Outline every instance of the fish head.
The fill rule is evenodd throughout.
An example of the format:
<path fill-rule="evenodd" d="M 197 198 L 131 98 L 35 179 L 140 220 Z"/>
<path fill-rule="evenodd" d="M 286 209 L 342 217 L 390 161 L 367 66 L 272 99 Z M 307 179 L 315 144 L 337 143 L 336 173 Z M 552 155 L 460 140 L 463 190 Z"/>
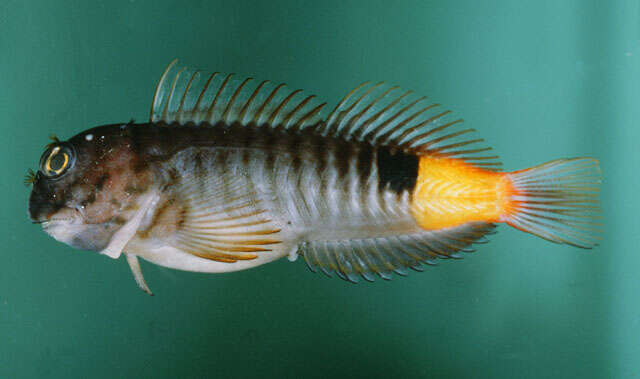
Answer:
<path fill-rule="evenodd" d="M 79 249 L 100 251 L 108 245 L 114 233 L 124 225 L 135 211 L 137 198 L 150 187 L 150 175 L 137 157 L 130 133 L 126 130 L 131 125 L 109 125 L 88 130 L 73 137 L 67 141 L 60 141 L 56 139 L 48 145 L 40 159 L 38 170 L 31 177 L 32 188 L 28 205 L 28 214 L 32 222 L 41 224 L 44 231 L 57 240 Z"/>

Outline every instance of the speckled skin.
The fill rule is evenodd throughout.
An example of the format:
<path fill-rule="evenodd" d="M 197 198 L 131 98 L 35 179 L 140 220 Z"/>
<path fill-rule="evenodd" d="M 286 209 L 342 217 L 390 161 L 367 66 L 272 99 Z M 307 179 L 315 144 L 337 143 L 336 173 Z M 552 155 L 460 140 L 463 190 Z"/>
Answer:
<path fill-rule="evenodd" d="M 143 169 L 142 158 L 136 152 L 131 126 L 123 125 L 115 125 L 97 128 L 78 135 L 62 143 L 73 151 L 74 155 L 70 168 L 58 178 L 48 178 L 39 171 L 36 175 L 29 201 L 29 216 L 34 221 L 43 223 L 43 229 L 55 237 L 60 236 L 60 240 L 76 248 L 100 251 L 106 247 L 113 233 L 122 226 L 136 206 L 136 197 L 153 185 L 153 177 L 148 170 Z M 87 140 L 86 135 L 94 136 L 91 140 Z"/>

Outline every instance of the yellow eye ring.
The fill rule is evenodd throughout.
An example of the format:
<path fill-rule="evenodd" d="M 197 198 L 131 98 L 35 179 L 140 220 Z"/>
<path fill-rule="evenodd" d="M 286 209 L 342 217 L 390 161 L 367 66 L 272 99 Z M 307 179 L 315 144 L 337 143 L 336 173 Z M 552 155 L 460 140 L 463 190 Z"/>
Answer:
<path fill-rule="evenodd" d="M 70 161 L 69 154 L 63 151 L 61 153 L 61 147 L 59 146 L 54 147 L 44 163 L 44 173 L 49 176 L 56 176 L 61 174 L 68 166 Z M 62 154 L 63 159 L 61 167 L 55 169 L 51 167 L 52 160 L 59 154 Z"/>

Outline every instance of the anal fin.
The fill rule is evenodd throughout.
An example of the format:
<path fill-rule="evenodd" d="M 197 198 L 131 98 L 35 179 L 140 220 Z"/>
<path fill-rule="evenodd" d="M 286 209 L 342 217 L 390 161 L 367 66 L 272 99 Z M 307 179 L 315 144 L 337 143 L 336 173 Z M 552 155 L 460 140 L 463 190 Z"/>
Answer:
<path fill-rule="evenodd" d="M 338 241 L 316 241 L 303 243 L 300 249 L 309 268 L 314 272 L 321 271 L 330 277 L 334 272 L 340 278 L 354 283 L 358 282 L 360 277 L 368 281 L 374 281 L 376 276 L 389 281 L 394 273 L 404 276 L 408 273 L 407 269 L 422 271 L 422 264 L 432 265 L 437 258 L 460 258 L 455 253 L 459 251 L 471 251 L 468 246 L 477 241 L 483 242 L 482 237 L 492 231 L 495 226 L 493 224 L 476 222 L 448 229 L 428 231 L 415 234 L 388 237 Z"/>

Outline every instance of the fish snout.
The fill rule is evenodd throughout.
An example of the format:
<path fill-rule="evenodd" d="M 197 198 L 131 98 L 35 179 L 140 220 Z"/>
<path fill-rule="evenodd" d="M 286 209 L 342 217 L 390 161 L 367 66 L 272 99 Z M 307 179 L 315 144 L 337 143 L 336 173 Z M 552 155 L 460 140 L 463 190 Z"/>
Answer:
<path fill-rule="evenodd" d="M 55 212 L 57 208 L 51 196 L 46 194 L 34 187 L 34 189 L 31 193 L 29 198 L 28 209 L 28 215 L 32 222 L 36 223 L 40 223 L 48 220 L 51 216 Z"/>

